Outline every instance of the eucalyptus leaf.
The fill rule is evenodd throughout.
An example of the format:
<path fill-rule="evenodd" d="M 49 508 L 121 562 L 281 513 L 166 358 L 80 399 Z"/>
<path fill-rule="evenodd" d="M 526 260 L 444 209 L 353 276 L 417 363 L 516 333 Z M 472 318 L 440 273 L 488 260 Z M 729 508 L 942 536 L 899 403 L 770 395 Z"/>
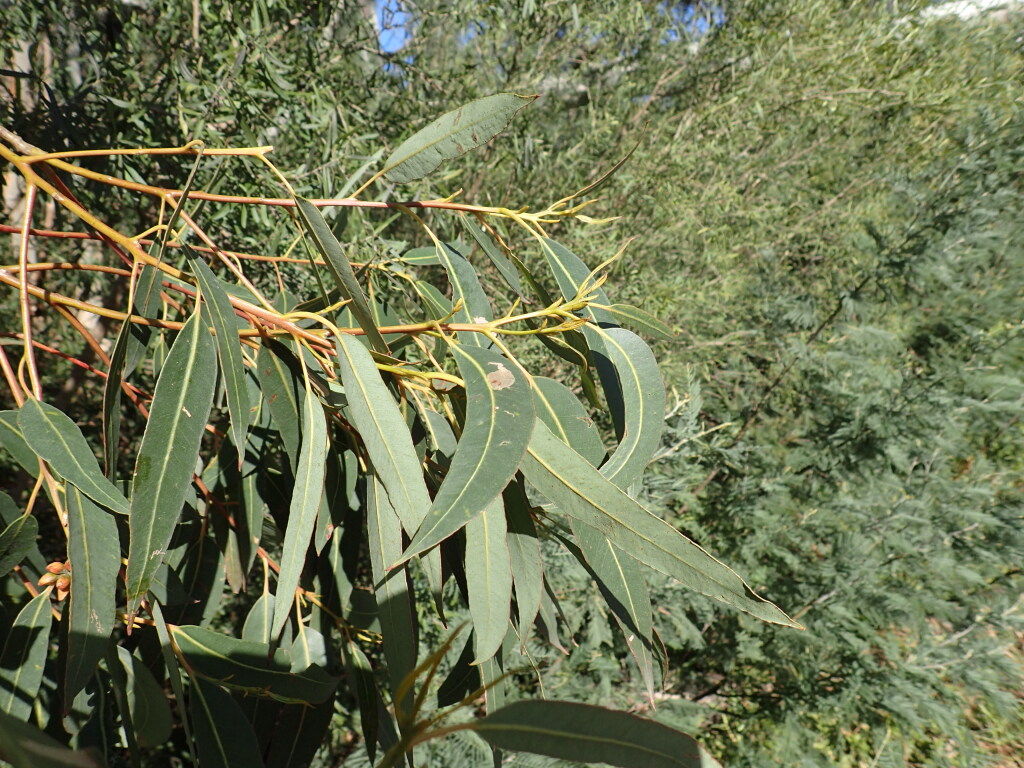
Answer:
<path fill-rule="evenodd" d="M 500 93 L 472 101 L 456 110 L 445 114 L 401 143 L 385 162 L 382 172 L 390 181 L 401 183 L 416 180 L 429 174 L 443 163 L 489 141 L 506 128 L 518 111 L 534 100 L 537 96 L 521 96 L 509 93 Z"/>
<path fill-rule="evenodd" d="M 148 422 L 141 442 L 132 485 L 132 502 L 129 523 L 130 538 L 127 571 L 128 615 L 134 616 L 149 587 L 157 568 L 163 560 L 191 484 L 201 442 L 212 406 L 215 382 L 216 353 L 213 341 L 198 312 L 194 312 L 180 332 L 163 367 L 155 389 Z"/>

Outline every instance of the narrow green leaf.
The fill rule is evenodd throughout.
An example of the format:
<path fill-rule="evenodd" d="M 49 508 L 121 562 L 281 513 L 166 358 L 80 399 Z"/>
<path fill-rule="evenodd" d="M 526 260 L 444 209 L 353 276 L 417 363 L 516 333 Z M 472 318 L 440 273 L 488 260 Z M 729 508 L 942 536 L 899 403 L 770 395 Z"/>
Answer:
<path fill-rule="evenodd" d="M 369 660 L 353 639 L 349 639 L 342 647 L 346 679 L 350 690 L 355 695 L 359 708 L 361 730 L 367 752 L 371 761 L 375 759 L 377 742 L 378 724 L 378 711 L 380 707 L 380 697 Z"/>
<path fill-rule="evenodd" d="M 389 354 L 389 349 L 373 320 L 373 316 L 361 286 L 358 282 L 341 245 L 334 235 L 319 209 L 309 201 L 300 197 L 296 197 L 297 210 L 317 249 L 323 258 L 342 296 L 350 301 L 348 307 L 370 342 L 373 349 L 384 354 Z"/>
<path fill-rule="evenodd" d="M 120 514 L 128 514 L 129 504 L 122 493 L 102 474 L 95 456 L 76 424 L 57 408 L 34 399 L 25 400 L 19 414 L 18 423 L 25 440 L 35 453 L 45 460 L 55 472 L 98 503 Z"/>
<path fill-rule="evenodd" d="M 300 673 L 291 673 L 291 656 L 281 648 L 271 653 L 270 645 L 239 639 L 197 626 L 169 626 L 171 638 L 178 652 L 184 659 L 189 670 L 199 676 L 251 695 L 264 696 L 287 703 L 305 703 L 315 704 L 325 700 L 335 691 L 337 680 L 318 667 L 312 667 Z"/>
<path fill-rule="evenodd" d="M 518 612 L 518 628 L 522 647 L 524 647 L 540 607 L 543 594 L 543 581 L 544 571 L 537 531 L 529 512 L 528 502 L 522 489 L 518 483 L 512 483 L 504 492 L 507 526 L 507 541 Z"/>
<path fill-rule="evenodd" d="M 275 596 L 271 593 L 263 593 L 250 608 L 243 626 L 242 639 L 267 644 L 271 642 L 271 630 L 274 613 Z"/>
<path fill-rule="evenodd" d="M 244 363 L 238 338 L 236 316 L 227 294 L 220 282 L 199 255 L 185 244 L 182 244 L 204 299 L 202 309 L 215 331 L 218 356 L 220 361 L 221 379 L 224 386 L 234 444 L 243 447 L 251 415 Z M 242 456 L 239 452 L 238 461 L 241 467 Z"/>
<path fill-rule="evenodd" d="M 185 707 L 185 696 L 179 666 L 179 661 L 174 652 L 174 645 L 170 635 L 170 627 L 165 620 L 161 606 L 159 602 L 154 601 L 150 607 L 159 642 L 161 654 L 167 674 L 167 678 L 170 684 L 179 711 Z M 192 730 L 188 717 L 182 717 L 181 721 L 185 735 L 187 748 L 193 764 L 197 762 L 193 743 Z"/>
<path fill-rule="evenodd" d="M 117 655 L 126 675 L 127 704 L 131 713 L 131 723 L 139 746 L 152 749 L 159 746 L 170 738 L 172 725 L 170 709 L 162 688 L 157 682 L 148 668 L 125 648 L 117 647 Z"/>
<path fill-rule="evenodd" d="M 436 266 L 441 264 L 436 248 L 431 246 L 424 246 L 422 247 L 414 248 L 407 251 L 398 257 L 400 261 L 410 265 L 421 266 Z"/>
<path fill-rule="evenodd" d="M 649 592 L 639 563 L 613 546 L 599 531 L 579 521 L 574 521 L 572 527 L 581 551 L 577 553 L 594 575 L 623 633 L 624 638 L 638 666 L 650 696 L 654 694 L 654 670 L 652 650 L 653 625 Z M 596 430 L 583 405 L 567 388 L 549 379 L 534 379 L 539 416 L 558 439 L 582 455 L 593 467 L 600 463 L 604 455 L 604 449 Z M 619 465 L 609 461 L 600 470 L 606 477 L 617 472 L 611 479 L 620 489 L 631 480 L 627 473 L 618 471 Z M 642 413 L 645 394 L 634 391 Z M 660 419 L 654 430 L 660 435 Z M 634 416 L 635 423 L 643 420 Z"/>
<path fill-rule="evenodd" d="M 398 568 L 388 571 L 386 566 L 398 559 L 402 549 L 402 533 L 399 519 L 379 478 L 374 472 L 367 480 L 366 506 L 367 532 L 372 576 L 392 694 L 400 723 L 405 723 L 405 715 L 412 713 L 412 690 L 400 698 L 398 692 L 404 679 L 415 669 L 417 656 L 417 631 L 414 621 L 414 607 L 408 584 L 406 568 Z"/>
<path fill-rule="evenodd" d="M 421 463 L 414 446 L 408 426 L 395 400 L 382 378 L 369 352 L 354 337 L 342 336 L 337 341 L 339 373 L 349 399 L 348 418 L 358 431 L 380 481 L 385 488 L 392 506 L 398 514 L 407 532 L 416 532 L 432 504 L 424 481 Z"/>
<path fill-rule="evenodd" d="M 101 768 L 91 752 L 72 751 L 41 731 L 22 720 L 0 712 L 0 761 L 6 761 L 14 768 Z"/>
<path fill-rule="evenodd" d="M 594 328 L 584 327 L 580 330 L 592 354 L 593 362 L 601 382 L 617 435 L 621 438 L 625 430 L 623 397 L 617 374 L 605 346 L 604 338 Z M 590 275 L 590 270 L 583 261 L 571 251 L 552 239 L 543 238 L 545 255 L 563 296 L 567 301 L 575 298 L 580 288 Z M 591 306 L 582 313 L 603 328 L 617 327 L 616 317 L 606 309 Z M 599 304 L 610 305 L 610 300 L 602 288 L 589 290 Z"/>
<path fill-rule="evenodd" d="M 257 372 L 258 382 L 270 412 L 273 426 L 280 435 L 286 452 L 294 468 L 299 452 L 301 440 L 301 418 L 300 406 L 303 388 L 303 378 L 301 364 L 296 356 L 282 343 L 272 339 L 265 340 L 257 355 Z"/>
<path fill-rule="evenodd" d="M 327 445 L 327 427 L 324 413 L 317 399 L 307 386 L 303 403 L 302 439 L 280 564 L 271 636 L 278 637 L 290 613 L 315 525 L 325 480 Z"/>
<path fill-rule="evenodd" d="M 468 726 L 494 747 L 545 755 L 554 758 L 586 763 L 602 763 L 625 768 L 719 768 L 718 763 L 703 751 L 694 739 L 686 734 L 650 720 L 626 713 L 583 704 L 559 701 L 532 700 L 515 702 L 472 723 Z"/>
<path fill-rule="evenodd" d="M 535 419 L 535 411 L 532 392 L 524 373 L 506 358 L 491 350 L 456 344 L 452 349 L 466 384 L 467 400 L 466 421 L 451 468 L 436 495 L 431 509 L 403 555 L 403 561 L 436 545 L 453 534 L 491 503 L 501 492 L 518 468 L 529 442 Z"/>
<path fill-rule="evenodd" d="M 623 414 L 624 431 L 620 443 L 601 470 L 602 474 L 621 488 L 626 488 L 640 478 L 660 444 L 664 424 L 665 390 L 657 361 L 650 349 L 638 336 L 625 329 L 613 328 L 598 332 L 603 338 L 605 350 L 617 374 L 624 405 Z"/>
<path fill-rule="evenodd" d="M 0 411 L 0 446 L 7 450 L 20 466 L 33 477 L 39 476 L 39 463 L 35 452 L 29 446 L 25 440 L 18 425 L 18 419 L 19 411 Z"/>
<path fill-rule="evenodd" d="M 95 505 L 74 486 L 67 486 L 68 554 L 74 575 L 70 594 L 68 652 L 64 684 L 64 701 L 70 703 L 93 675 L 100 660 L 104 657 L 116 617 L 116 586 L 121 563 L 121 553 L 116 520 Z"/>
<path fill-rule="evenodd" d="M 0 711 L 24 722 L 30 715 L 42 681 L 52 620 L 50 602 L 51 589 L 47 588 L 26 604 L 19 613 L 7 637 L 0 659 Z"/>
<path fill-rule="evenodd" d="M 594 466 L 599 466 L 606 456 L 606 451 L 593 420 L 577 397 L 565 385 L 546 377 L 534 377 L 533 384 L 537 415 L 560 440 L 578 452 Z"/>
<path fill-rule="evenodd" d="M 641 564 L 618 549 L 598 530 L 579 521 L 573 521 L 572 528 L 582 554 L 597 580 L 606 600 L 622 631 L 623 636 L 640 672 L 649 696 L 653 699 L 654 689 L 653 626 L 651 600 Z"/>
<path fill-rule="evenodd" d="M 290 647 L 289 651 L 292 657 L 292 664 L 291 671 L 296 672 L 301 672 L 315 665 L 325 669 L 328 664 L 327 648 L 325 637 L 318 631 L 308 626 L 303 622 L 299 622 L 297 628 L 296 635 Z"/>
<path fill-rule="evenodd" d="M 476 642 L 476 657 L 473 663 L 478 664 L 492 657 L 500 648 L 509 626 L 509 614 L 512 592 L 512 576 L 509 549 L 506 539 L 507 528 L 504 508 L 499 497 L 485 508 L 481 514 L 474 517 L 466 525 L 465 569 L 470 611 Z"/>
<path fill-rule="evenodd" d="M 165 554 L 191 484 L 202 438 L 212 406 L 216 374 L 216 354 L 213 341 L 198 312 L 194 312 L 175 340 L 156 385 L 148 422 L 141 442 L 133 479 L 131 513 L 129 519 L 130 538 L 127 571 L 127 599 L 129 616 L 134 616 Z"/>
<path fill-rule="evenodd" d="M 133 323 L 129 317 L 123 322 L 111 353 L 107 377 L 104 386 L 102 413 L 103 419 L 104 456 L 107 477 L 115 481 L 120 430 L 122 382 L 128 373 L 134 371 L 137 366 L 153 332 L 152 327 Z M 159 287 L 154 292 L 154 287 L 159 285 L 156 280 L 159 270 L 149 265 L 142 264 L 139 269 L 133 293 L 131 310 L 133 314 L 149 317 L 154 299 L 159 299 Z M 151 253 L 159 247 L 154 245 Z"/>
<path fill-rule="evenodd" d="M 38 529 L 37 519 L 30 515 L 24 515 L 17 518 L 0 533 L 0 578 L 8 573 L 26 557 L 35 545 Z"/>
<path fill-rule="evenodd" d="M 418 280 L 413 284 L 415 289 L 420 296 L 423 304 L 434 320 L 442 320 L 450 317 L 452 313 L 452 306 L 450 301 L 436 288 L 432 285 L 421 280 Z"/>
<path fill-rule="evenodd" d="M 507 284 L 514 290 L 519 297 L 527 301 L 522 285 L 519 272 L 507 255 L 498 248 L 490 236 L 484 230 L 474 216 L 460 213 L 460 219 L 466 229 L 481 248 Z"/>
<path fill-rule="evenodd" d="M 607 310 L 623 323 L 632 326 L 640 332 L 650 336 L 664 340 L 673 341 L 677 339 L 677 334 L 666 324 L 646 311 L 627 304 L 614 304 L 607 307 Z"/>
<path fill-rule="evenodd" d="M 445 161 L 459 156 L 489 141 L 507 127 L 517 112 L 538 97 L 522 96 L 510 93 L 500 93 L 472 101 L 456 110 L 446 113 L 399 145 L 385 162 L 382 172 L 390 181 L 401 183 L 419 179 L 431 173 Z"/>
<path fill-rule="evenodd" d="M 492 309 L 474 268 L 457 248 L 455 244 L 443 243 L 437 247 L 438 258 L 445 267 L 453 291 L 452 302 L 457 305 L 461 299 L 461 306 L 454 314 L 453 321 L 459 323 L 483 323 L 492 319 Z M 490 346 L 489 340 L 481 334 L 471 332 L 459 333 L 460 341 L 478 346 Z"/>
<path fill-rule="evenodd" d="M 232 696 L 217 685 L 197 677 L 192 680 L 189 695 L 189 711 L 194 730 L 198 757 L 203 768 L 235 768 L 239 766 L 261 768 L 264 764 L 253 727 Z"/>
<path fill-rule="evenodd" d="M 522 468 L 527 480 L 566 514 L 597 529 L 625 553 L 708 597 L 718 600 L 765 621 L 796 627 L 800 626 L 774 605 L 754 594 L 736 573 L 631 498 L 603 476 L 582 457 L 555 437 L 545 425 L 537 423 Z"/>

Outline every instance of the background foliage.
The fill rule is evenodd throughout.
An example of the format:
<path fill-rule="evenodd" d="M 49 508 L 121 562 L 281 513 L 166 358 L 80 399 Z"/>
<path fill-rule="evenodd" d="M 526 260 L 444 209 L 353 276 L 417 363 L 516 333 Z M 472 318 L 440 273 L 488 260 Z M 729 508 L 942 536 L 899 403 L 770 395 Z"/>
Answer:
<path fill-rule="evenodd" d="M 8 77 L 2 122 L 39 147 L 169 146 L 199 136 L 211 146 L 274 143 L 274 160 L 305 196 L 342 196 L 351 174 L 382 146 L 457 104 L 504 89 L 543 95 L 498 141 L 417 187 L 424 198 L 463 190 L 474 203 L 519 204 L 556 180 L 565 194 L 595 179 L 639 142 L 629 162 L 603 187 L 597 216 L 620 215 L 614 224 L 558 229 L 559 241 L 599 263 L 633 239 L 613 273 L 617 295 L 679 328 L 679 339 L 654 346 L 675 402 L 662 451 L 641 492 L 646 503 L 725 560 L 808 627 L 802 634 L 749 621 L 656 580 L 650 584 L 669 669 L 653 710 L 599 594 L 575 559 L 545 551 L 562 614 L 557 647 L 530 645 L 546 695 L 631 708 L 701 735 L 711 752 L 730 765 L 1014 765 L 1020 751 L 1021 364 L 1021 23 L 1017 14 L 923 21 L 913 7 L 868 3 L 755 1 L 711 7 L 642 3 L 480 4 L 426 1 L 405 7 L 405 46 L 391 55 L 380 50 L 373 16 L 356 4 L 314 4 L 300 13 L 286 4 L 162 5 L 16 4 L 5 9 L 5 61 L 35 78 Z M 277 246 L 287 235 L 267 215 L 214 212 L 242 250 Z M 123 158 L 110 171 L 180 185 L 180 165 Z M 460 738 L 427 746 L 431 760 L 478 765 L 480 744 Z M 256 191 L 256 180 L 203 166 L 196 186 Z M 87 190 L 129 230 L 144 212 L 107 204 L 99 187 Z M 368 237 L 382 221 L 355 213 L 344 230 L 352 239 Z M 280 280 L 295 294 L 310 290 L 307 273 L 283 271 Z M 71 384 L 56 396 L 73 416 L 85 397 Z M 80 380 L 55 362 L 48 381 Z M 413 239 L 405 223 L 395 222 L 387 237 Z M 524 692 L 536 685 L 533 674 L 515 677 Z M 26 30 L 46 30 L 30 48 Z M 424 648 L 440 640 L 426 629 Z"/>

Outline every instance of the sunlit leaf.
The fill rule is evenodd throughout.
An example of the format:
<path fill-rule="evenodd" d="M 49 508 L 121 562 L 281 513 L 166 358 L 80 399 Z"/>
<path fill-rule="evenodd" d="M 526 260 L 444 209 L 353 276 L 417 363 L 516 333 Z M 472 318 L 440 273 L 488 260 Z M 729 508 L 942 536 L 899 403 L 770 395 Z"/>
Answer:
<path fill-rule="evenodd" d="M 492 319 L 492 309 L 474 268 L 453 243 L 442 243 L 437 248 L 438 259 L 444 266 L 452 287 L 452 303 L 461 305 L 452 318 L 453 322 L 470 324 L 487 322 Z M 478 346 L 487 346 L 491 343 L 481 334 L 472 332 L 459 333 L 460 341 Z"/>
<path fill-rule="evenodd" d="M 493 656 L 500 648 L 509 626 L 509 612 L 512 594 L 512 577 L 509 549 L 506 539 L 507 532 L 504 508 L 499 497 L 485 508 L 481 514 L 472 518 L 466 525 L 466 545 L 465 566 L 470 612 L 476 640 L 476 664 Z"/>
<path fill-rule="evenodd" d="M 342 336 L 337 341 L 339 372 L 349 400 L 348 417 L 359 433 L 374 468 L 407 532 L 413 532 L 419 527 L 432 503 L 423 479 L 423 471 L 404 418 L 367 350 L 354 337 Z"/>
<path fill-rule="evenodd" d="M 181 330 L 163 367 L 155 389 L 148 422 L 141 443 L 133 477 L 127 581 L 128 614 L 134 615 L 147 591 L 156 569 L 162 562 L 191 484 L 201 441 L 212 405 L 216 375 L 216 354 L 213 339 L 196 311 Z"/>
<path fill-rule="evenodd" d="M 307 387 L 302 405 L 302 440 L 295 477 L 280 564 L 271 636 L 277 638 L 290 614 L 316 520 L 324 485 L 327 448 L 327 425 L 323 410 L 314 394 Z"/>
<path fill-rule="evenodd" d="M 0 578 L 8 573 L 26 557 L 35 545 L 38 532 L 38 524 L 34 516 L 24 515 L 18 517 L 0 533 Z"/>
<path fill-rule="evenodd" d="M 753 593 L 737 574 L 662 520 L 651 513 L 605 478 L 582 457 L 555 437 L 542 422 L 535 426 L 527 455 L 521 466 L 527 480 L 559 507 L 560 511 L 597 529 L 625 553 L 708 597 L 725 603 L 765 621 L 792 626 L 799 626 L 774 605 Z"/>
<path fill-rule="evenodd" d="M 235 446 L 243 446 L 251 415 L 244 363 L 238 339 L 235 312 L 221 283 L 199 255 L 183 243 L 183 248 L 189 259 L 189 264 L 197 280 L 204 299 L 202 309 L 208 321 L 214 328 L 222 380 L 226 397 L 233 439 Z M 242 456 L 239 452 L 238 461 L 241 467 Z"/>
<path fill-rule="evenodd" d="M 6 637 L 6 641 L 0 656 L 0 711 L 22 721 L 28 719 L 42 682 L 52 619 L 50 604 L 51 588 L 47 588 L 25 605 L 19 613 Z"/>
<path fill-rule="evenodd" d="M 657 362 L 649 347 L 636 335 L 626 329 L 612 328 L 600 332 L 606 352 L 617 374 L 623 401 L 624 432 L 618 446 L 601 469 L 602 474 L 621 488 L 626 488 L 640 478 L 660 444 L 664 421 L 665 396 L 663 383 Z"/>
<path fill-rule="evenodd" d="M 445 114 L 401 143 L 384 163 L 383 173 L 390 181 L 402 183 L 421 178 L 433 171 L 443 163 L 489 141 L 506 128 L 518 111 L 534 100 L 537 96 L 521 96 L 509 93 L 500 93 L 472 101 L 456 110 Z"/>
<path fill-rule="evenodd" d="M 94 674 L 97 665 L 104 656 L 115 623 L 117 580 L 121 565 L 121 552 L 116 521 L 73 486 L 67 488 L 68 542 L 68 555 L 73 572 L 73 577 L 68 614 L 68 650 L 64 686 L 64 700 L 69 703 Z"/>
<path fill-rule="evenodd" d="M 95 456 L 78 427 L 69 417 L 55 407 L 34 399 L 25 400 L 19 413 L 18 422 L 23 436 L 31 449 L 47 462 L 55 472 L 98 503 L 120 514 L 128 514 L 129 504 L 122 493 L 103 475 Z"/>
<path fill-rule="evenodd" d="M 385 354 L 389 353 L 388 346 L 379 332 L 363 290 L 356 278 L 350 262 L 319 209 L 309 201 L 296 196 L 297 210 L 317 249 L 323 258 L 343 298 L 350 300 L 348 307 L 365 333 L 373 349 Z"/>
<path fill-rule="evenodd" d="M 467 400 L 466 421 L 451 468 L 436 495 L 431 509 L 403 555 L 403 560 L 427 550 L 444 540 L 462 527 L 496 498 L 516 471 L 525 452 L 535 420 L 533 396 L 525 374 L 505 357 L 484 348 L 460 345 L 451 347 L 466 384 Z"/>
<path fill-rule="evenodd" d="M 672 341 L 676 340 L 677 336 L 668 325 L 644 310 L 625 304 L 614 304 L 607 307 L 608 311 L 612 313 L 621 323 L 628 325 L 647 335 L 664 340 Z"/>

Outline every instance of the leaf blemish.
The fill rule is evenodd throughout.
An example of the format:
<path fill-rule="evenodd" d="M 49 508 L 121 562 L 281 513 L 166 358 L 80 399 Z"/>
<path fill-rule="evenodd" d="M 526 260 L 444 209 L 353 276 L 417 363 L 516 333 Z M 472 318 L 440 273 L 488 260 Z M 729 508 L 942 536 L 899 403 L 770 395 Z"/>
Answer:
<path fill-rule="evenodd" d="M 487 374 L 486 378 L 489 386 L 494 390 L 501 390 L 512 386 L 515 382 L 515 377 L 504 365 L 500 363 L 491 362 L 487 364 L 497 367 L 495 370 Z"/>

